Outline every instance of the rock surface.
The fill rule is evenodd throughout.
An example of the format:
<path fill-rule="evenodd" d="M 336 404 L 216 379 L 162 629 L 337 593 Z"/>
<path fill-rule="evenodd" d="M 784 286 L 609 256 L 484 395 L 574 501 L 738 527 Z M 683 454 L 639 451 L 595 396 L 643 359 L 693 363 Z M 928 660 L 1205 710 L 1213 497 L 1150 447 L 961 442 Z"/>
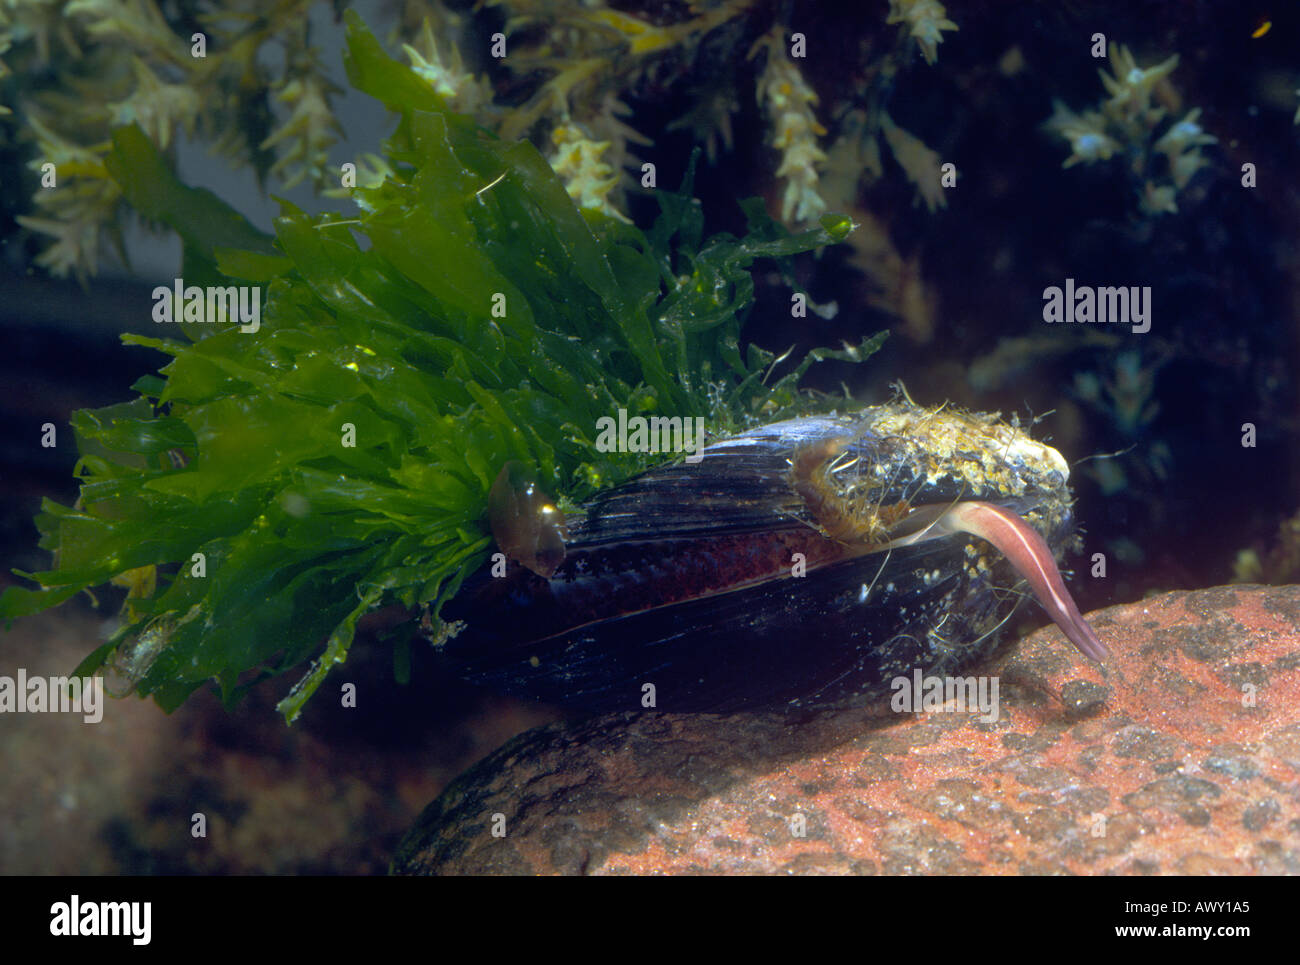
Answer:
<path fill-rule="evenodd" d="M 392 868 L 398 873 L 710 873 L 999 874 L 1300 873 L 1300 587 L 1233 586 L 1170 594 L 1095 612 L 1089 619 L 1113 652 L 1105 667 L 1085 665 L 1055 627 L 1045 628 L 972 673 L 999 678 L 1000 715 L 989 723 L 977 712 L 944 711 L 899 715 L 884 707 L 806 717 L 625 715 L 546 727 L 523 735 L 469 771 L 428 807 L 399 849 Z"/>

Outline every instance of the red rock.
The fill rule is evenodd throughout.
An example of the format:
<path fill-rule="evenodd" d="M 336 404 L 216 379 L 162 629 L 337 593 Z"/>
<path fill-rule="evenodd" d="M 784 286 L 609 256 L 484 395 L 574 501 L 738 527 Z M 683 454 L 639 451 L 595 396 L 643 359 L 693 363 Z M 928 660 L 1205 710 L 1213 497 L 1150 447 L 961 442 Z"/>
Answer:
<path fill-rule="evenodd" d="M 1300 873 L 1300 587 L 1233 586 L 1165 595 L 1096 612 L 1089 619 L 1113 653 L 1104 668 L 1084 663 L 1054 626 L 1040 631 L 973 673 L 998 676 L 1001 715 L 987 724 L 974 712 L 932 712 L 900 717 L 886 707 L 816 715 L 800 720 L 763 715 L 623 715 L 543 728 L 516 739 L 459 779 L 426 810 L 399 850 L 392 869 L 401 873 L 455 873 L 1187 874 Z M 504 822 L 505 837 L 492 836 L 493 814 Z M 802 814 L 804 835 L 792 832 Z"/>

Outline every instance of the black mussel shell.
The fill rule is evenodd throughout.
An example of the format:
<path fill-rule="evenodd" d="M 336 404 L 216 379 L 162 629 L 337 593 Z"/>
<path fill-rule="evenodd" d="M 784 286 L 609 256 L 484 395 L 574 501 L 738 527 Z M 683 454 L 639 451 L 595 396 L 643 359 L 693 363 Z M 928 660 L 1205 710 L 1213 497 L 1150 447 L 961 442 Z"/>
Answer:
<path fill-rule="evenodd" d="M 880 694 L 897 676 L 957 669 L 988 652 L 996 631 L 1023 597 L 1014 569 L 984 541 L 960 533 L 886 549 L 881 535 L 907 508 L 975 498 L 1014 509 L 1058 550 L 1072 531 L 1066 464 L 1056 452 L 992 417 L 893 403 L 841 417 L 804 418 L 761 427 L 706 447 L 698 463 L 676 463 L 650 471 L 595 499 L 568 520 L 564 560 L 548 579 L 512 560 L 499 577 L 489 567 L 471 576 L 441 612 L 453 633 L 439 648 L 458 674 L 491 689 L 600 712 L 642 709 L 705 712 L 840 706 Z M 810 480 L 864 522 L 856 537 L 832 536 L 795 475 L 811 451 L 819 472 Z"/>

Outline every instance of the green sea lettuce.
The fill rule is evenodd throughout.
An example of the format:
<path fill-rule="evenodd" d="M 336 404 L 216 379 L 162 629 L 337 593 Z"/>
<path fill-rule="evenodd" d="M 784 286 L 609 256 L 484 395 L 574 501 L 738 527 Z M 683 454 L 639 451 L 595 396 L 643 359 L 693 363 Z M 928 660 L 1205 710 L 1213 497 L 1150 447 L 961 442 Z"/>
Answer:
<path fill-rule="evenodd" d="M 740 342 L 740 326 L 755 293 L 749 269 L 756 258 L 782 259 L 844 238 L 848 219 L 827 217 L 822 228 L 791 236 L 750 202 L 748 237 L 704 236 L 700 207 L 688 193 L 659 192 L 661 214 L 649 232 L 580 211 L 532 144 L 501 140 L 448 109 L 433 88 L 385 53 L 354 13 L 348 12 L 347 71 L 353 84 L 401 115 L 385 151 L 391 177 L 353 192 L 359 214 L 311 216 L 284 201 L 271 239 L 215 196 L 180 183 L 138 127 L 118 128 L 107 167 L 135 209 L 181 234 L 185 285 L 256 285 L 262 311 L 258 332 L 231 326 L 168 324 L 157 338 L 123 336 L 172 356 L 160 374 L 137 381 L 135 401 L 74 414 L 82 495 L 72 508 L 47 499 L 36 521 L 55 567 L 27 576 L 41 588 L 9 588 L 0 600 L 0 618 L 10 621 L 111 581 L 132 586 L 119 632 L 80 664 L 79 675 L 107 668 L 168 710 L 213 678 L 229 703 L 258 680 L 313 662 L 279 708 L 291 722 L 330 669 L 345 659 L 360 617 L 380 605 L 426 606 L 432 620 L 466 574 L 485 563 L 491 543 L 485 517 L 489 487 L 503 463 L 513 459 L 532 467 L 542 487 L 568 507 L 665 457 L 596 449 L 597 420 L 618 411 L 704 418 L 716 434 L 809 407 L 796 385 L 812 361 L 826 357 L 861 360 L 878 348 L 880 336 L 841 351 L 818 350 L 772 381 L 773 354 Z"/>

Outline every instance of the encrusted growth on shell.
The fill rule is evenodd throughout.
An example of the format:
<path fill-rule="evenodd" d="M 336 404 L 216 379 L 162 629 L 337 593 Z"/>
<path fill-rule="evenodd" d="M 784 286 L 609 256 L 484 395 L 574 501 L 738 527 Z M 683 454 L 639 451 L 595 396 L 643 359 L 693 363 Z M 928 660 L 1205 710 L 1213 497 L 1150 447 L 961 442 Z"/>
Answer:
<path fill-rule="evenodd" d="M 805 449 L 792 468 L 798 490 L 800 477 L 812 483 L 800 489 L 802 495 L 815 490 L 813 498 L 825 506 L 836 500 L 852 521 L 823 526 L 831 537 L 881 542 L 906 511 L 912 493 L 942 490 L 953 498 L 984 498 L 992 492 L 1005 499 L 1016 499 L 1037 494 L 1043 496 L 1026 508 L 1030 521 L 1051 532 L 1065 524 L 1069 507 L 1066 485 L 1070 468 L 1059 452 L 1002 420 L 997 414 L 967 412 L 952 406 L 928 408 L 904 401 L 868 408 L 858 415 L 842 419 L 846 431 L 839 445 L 819 452 Z M 861 443 L 871 442 L 872 456 L 863 456 Z"/>

